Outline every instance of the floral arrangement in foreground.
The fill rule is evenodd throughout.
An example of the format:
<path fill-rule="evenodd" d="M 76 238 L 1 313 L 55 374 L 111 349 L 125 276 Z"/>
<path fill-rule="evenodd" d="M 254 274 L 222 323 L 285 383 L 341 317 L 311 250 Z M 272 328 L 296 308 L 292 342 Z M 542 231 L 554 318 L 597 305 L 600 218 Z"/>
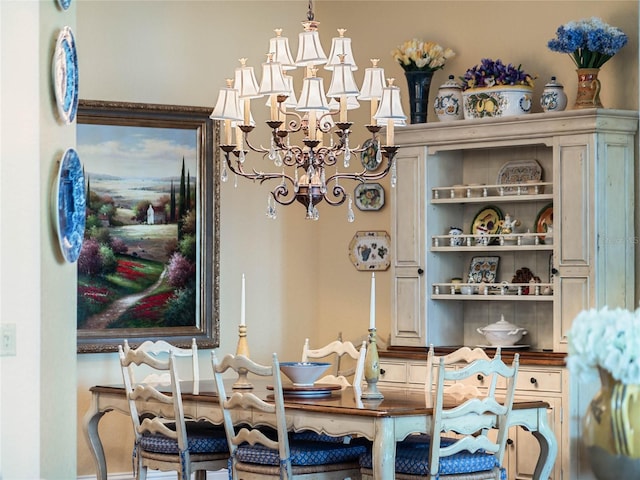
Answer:
<path fill-rule="evenodd" d="M 548 40 L 548 48 L 552 51 L 569 54 L 578 68 L 599 68 L 617 53 L 628 41 L 627 36 L 620 29 L 611 26 L 596 17 L 589 19 L 584 19 L 577 22 L 573 21 L 559 27 L 556 32 L 556 38 Z"/>
<path fill-rule="evenodd" d="M 500 59 L 494 60 L 485 58 L 481 60 L 481 63 L 467 70 L 463 77 L 459 77 L 462 81 L 462 89 L 480 88 L 497 86 L 502 85 L 519 85 L 533 87 L 534 83 L 535 77 L 523 71 L 520 64 L 517 68 L 511 64 L 505 65 Z"/>
<path fill-rule="evenodd" d="M 568 334 L 569 348 L 569 354 L 567 364 L 570 370 L 589 381 L 598 379 L 597 368 L 605 369 L 611 374 L 613 378 L 625 384 L 640 384 L 640 309 L 633 312 L 621 308 L 611 309 L 605 307 L 600 310 L 592 309 L 583 311 L 575 318 Z"/>
<path fill-rule="evenodd" d="M 455 52 L 449 48 L 444 49 L 443 47 L 433 42 L 426 42 L 416 39 L 406 41 L 391 52 L 392 56 L 402 67 L 406 71 L 435 71 L 443 68 L 447 60 L 455 56 Z"/>

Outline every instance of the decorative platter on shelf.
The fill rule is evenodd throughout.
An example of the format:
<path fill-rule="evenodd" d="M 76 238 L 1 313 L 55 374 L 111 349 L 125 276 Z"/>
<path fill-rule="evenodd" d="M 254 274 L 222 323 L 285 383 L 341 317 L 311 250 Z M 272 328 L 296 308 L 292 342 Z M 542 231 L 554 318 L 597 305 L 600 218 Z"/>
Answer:
<path fill-rule="evenodd" d="M 371 270 L 387 270 L 390 265 L 390 238 L 387 232 L 383 231 L 357 231 L 349 245 L 349 257 L 356 269 L 364 271 Z"/>
<path fill-rule="evenodd" d="M 498 174 L 496 184 L 501 185 L 526 184 L 530 182 L 540 182 L 542 178 L 542 169 L 539 163 L 535 160 L 514 160 L 506 163 L 502 166 Z M 527 186 L 519 187 L 510 186 L 503 188 L 503 195 L 514 195 L 518 193 L 525 194 L 529 193 Z"/>
<path fill-rule="evenodd" d="M 355 202 L 357 207 L 361 210 L 366 211 L 375 211 L 379 210 L 384 206 L 385 200 L 385 194 L 384 189 L 380 183 L 361 183 L 356 186 L 354 192 Z"/>
<path fill-rule="evenodd" d="M 319 383 L 314 385 L 300 386 L 292 384 L 283 384 L 283 394 L 286 396 L 311 397 L 318 397 L 329 396 L 333 391 L 340 390 L 342 386 L 335 384 L 327 384 Z M 272 391 L 274 387 L 268 384 L 267 389 Z"/>
<path fill-rule="evenodd" d="M 483 282 L 488 283 L 496 283 L 497 277 L 497 273 L 500 257 L 496 256 L 487 256 L 483 257 L 473 257 L 470 263 L 468 275 L 468 283 L 479 283 Z"/>
<path fill-rule="evenodd" d="M 66 26 L 60 31 L 57 40 L 52 65 L 52 73 L 56 100 L 58 112 L 60 118 L 64 124 L 69 124 L 73 122 L 77 113 L 78 103 L 78 68 L 76 47 L 73 33 L 70 27 Z"/>
<path fill-rule="evenodd" d="M 553 228 L 553 204 L 549 204 L 541 209 L 536 218 L 535 225 L 536 233 L 552 234 Z M 545 235 L 540 235 L 539 238 L 544 241 L 545 239 Z"/>
<path fill-rule="evenodd" d="M 77 152 L 70 147 L 64 154 L 60 162 L 56 188 L 56 209 L 59 244 L 65 260 L 72 263 L 78 259 L 84 239 L 86 207 L 84 176 L 83 170 Z"/>
<path fill-rule="evenodd" d="M 480 236 L 487 235 L 499 234 L 501 230 L 500 222 L 505 218 L 502 212 L 498 207 L 489 205 L 484 207 L 477 213 L 472 222 L 470 230 L 470 233 L 476 237 L 476 242 L 480 244 Z"/>

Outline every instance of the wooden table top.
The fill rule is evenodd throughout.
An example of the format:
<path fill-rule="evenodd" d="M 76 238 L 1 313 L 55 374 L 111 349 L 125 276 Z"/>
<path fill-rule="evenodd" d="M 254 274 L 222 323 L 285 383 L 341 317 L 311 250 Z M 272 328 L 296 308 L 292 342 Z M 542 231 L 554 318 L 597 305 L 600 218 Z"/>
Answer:
<path fill-rule="evenodd" d="M 424 393 L 419 391 L 392 389 L 380 389 L 384 396 L 383 400 L 367 400 L 355 399 L 353 388 L 349 387 L 343 390 L 332 391 L 327 396 L 299 396 L 285 395 L 285 408 L 313 412 L 322 412 L 335 414 L 354 415 L 373 417 L 391 417 L 413 415 L 429 415 L 433 414 L 433 408 L 427 405 Z M 184 401 L 199 402 L 218 402 L 217 394 L 214 381 L 208 379 L 199 381 L 199 394 L 193 394 L 193 381 L 180 382 Z M 268 389 L 269 383 L 261 379 L 249 378 L 254 387 L 251 391 L 262 399 L 269 400 L 273 399 L 273 392 Z M 89 389 L 95 394 L 111 394 L 122 395 L 124 387 L 120 385 L 101 386 L 97 385 Z M 549 404 L 542 401 L 519 401 L 515 400 L 513 406 L 514 410 L 530 408 L 547 408 Z M 460 399 L 445 397 L 445 402 L 451 406 L 459 403 Z M 227 395 L 233 391 L 230 380 Z M 288 384 L 282 385 L 286 388 Z"/>

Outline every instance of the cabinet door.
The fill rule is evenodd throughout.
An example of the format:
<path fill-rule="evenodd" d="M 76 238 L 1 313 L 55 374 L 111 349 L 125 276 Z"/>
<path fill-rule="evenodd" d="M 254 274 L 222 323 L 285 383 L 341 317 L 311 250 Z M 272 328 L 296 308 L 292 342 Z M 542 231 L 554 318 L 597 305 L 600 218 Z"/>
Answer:
<path fill-rule="evenodd" d="M 635 237 L 634 228 L 634 201 L 633 136 L 610 133 L 602 133 L 594 135 L 570 135 L 558 138 L 554 151 L 554 209 L 558 214 L 554 216 L 554 261 L 557 272 L 556 299 L 554 311 L 554 350 L 567 351 L 567 332 L 571 326 L 572 321 L 581 310 L 606 305 L 613 307 L 634 308 L 633 274 Z"/>
<path fill-rule="evenodd" d="M 572 320 L 581 310 L 589 308 L 594 286 L 593 275 L 594 236 L 593 232 L 594 224 L 593 214 L 594 204 L 593 178 L 594 152 L 593 137 L 588 135 L 563 137 L 554 150 L 554 183 L 558 186 L 555 190 L 554 209 L 558 214 L 554 215 L 554 266 L 557 270 L 556 281 L 556 299 L 554 315 L 556 319 L 554 337 L 554 350 L 567 351 L 567 332 L 570 328 Z"/>
<path fill-rule="evenodd" d="M 423 221 L 425 197 L 424 190 L 424 148 L 404 148 L 396 157 L 397 185 L 392 191 L 392 203 L 394 211 L 392 218 L 393 280 L 392 303 L 393 318 L 391 336 L 391 343 L 395 345 L 424 346 L 426 341 L 424 328 L 425 290 L 423 273 L 424 267 L 424 253 L 425 245 L 423 227 Z"/>
<path fill-rule="evenodd" d="M 507 460 L 509 480 L 532 480 L 540 450 L 538 442 L 532 434 L 523 428 L 519 427 L 512 427 L 510 431 L 505 454 Z M 558 455 L 552 471 L 551 480 L 561 480 L 561 454 L 562 442 L 560 437 L 562 432 L 561 425 L 561 398 L 541 398 L 550 404 L 548 411 L 548 421 L 558 440 Z M 518 396 L 518 399 L 525 400 L 528 398 L 532 400 L 541 400 L 540 397 L 531 398 Z"/>

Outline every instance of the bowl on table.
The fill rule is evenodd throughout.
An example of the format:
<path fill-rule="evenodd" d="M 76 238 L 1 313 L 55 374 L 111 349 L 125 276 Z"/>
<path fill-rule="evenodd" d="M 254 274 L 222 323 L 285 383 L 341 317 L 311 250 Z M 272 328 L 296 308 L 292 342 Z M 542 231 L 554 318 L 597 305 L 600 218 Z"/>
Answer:
<path fill-rule="evenodd" d="M 325 362 L 280 362 L 280 371 L 285 374 L 292 382 L 295 386 L 312 386 L 330 366 L 332 364 Z"/>

